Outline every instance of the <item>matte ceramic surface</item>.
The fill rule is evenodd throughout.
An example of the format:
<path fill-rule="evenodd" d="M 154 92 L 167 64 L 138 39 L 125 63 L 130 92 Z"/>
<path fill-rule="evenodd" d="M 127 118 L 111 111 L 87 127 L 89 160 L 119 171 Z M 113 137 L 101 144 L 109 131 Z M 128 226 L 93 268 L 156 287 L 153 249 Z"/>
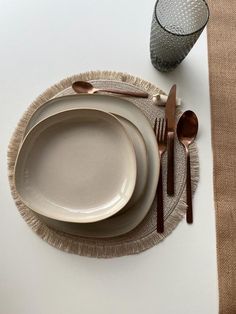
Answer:
<path fill-rule="evenodd" d="M 142 135 L 134 124 L 125 118 L 119 115 L 115 115 L 119 120 L 124 127 L 132 142 L 134 147 L 135 151 L 137 166 L 137 175 L 135 187 L 134 191 L 129 201 L 124 210 L 134 205 L 143 193 L 146 185 L 148 172 L 147 157 L 147 153 L 145 143 Z M 43 119 L 40 115 L 33 115 L 30 121 L 30 123 L 27 127 L 26 132 L 27 132 L 38 123 L 45 118 L 45 114 Z"/>
<path fill-rule="evenodd" d="M 142 135 L 134 124 L 128 120 L 121 116 L 117 115 L 115 115 L 119 120 L 124 127 L 127 133 L 133 144 L 135 152 L 136 157 L 137 169 L 137 175 L 135 187 L 133 194 L 131 198 L 125 207 L 125 209 L 127 209 L 131 207 L 137 202 L 144 192 L 147 181 L 148 169 L 147 157 L 147 153 L 145 143 Z"/>
<path fill-rule="evenodd" d="M 138 225 L 142 221 L 149 211 L 155 197 L 156 190 L 159 174 L 159 155 L 155 136 L 151 124 L 139 108 L 138 108 L 132 103 L 126 100 L 107 95 L 73 95 L 56 98 L 45 103 L 36 111 L 29 122 L 28 129 L 34 124 L 34 120 L 38 118 L 36 117 L 45 118 L 60 111 L 78 108 L 90 108 L 102 110 L 116 114 L 126 118 L 136 126 L 142 135 L 144 139 L 147 151 L 148 167 L 148 172 L 147 183 L 143 194 L 139 201 L 122 214 L 113 216 L 107 219 L 94 223 L 82 224 L 68 223 L 42 217 L 48 225 L 59 230 L 76 235 L 91 237 L 110 237 L 120 235 L 130 231 Z"/>
<path fill-rule="evenodd" d="M 112 115 L 102 111 L 87 109 L 75 109 L 53 115 L 38 123 L 26 136 L 18 155 L 15 171 L 15 179 L 17 190 L 23 200 L 31 209 L 44 216 L 62 221 L 86 223 L 104 219 L 116 213 L 127 204 L 134 190 L 136 179 L 136 161 L 135 152 L 131 141 L 119 120 Z"/>

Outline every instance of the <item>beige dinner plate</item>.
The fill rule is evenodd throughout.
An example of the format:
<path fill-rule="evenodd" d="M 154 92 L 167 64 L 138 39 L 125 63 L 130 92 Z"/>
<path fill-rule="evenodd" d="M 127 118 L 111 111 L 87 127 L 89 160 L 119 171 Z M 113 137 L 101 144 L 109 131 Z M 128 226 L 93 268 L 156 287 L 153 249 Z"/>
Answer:
<path fill-rule="evenodd" d="M 18 155 L 15 168 L 15 180 L 17 191 L 26 205 L 36 212 L 44 216 L 61 221 L 85 223 L 98 221 L 113 215 L 125 206 L 130 199 L 134 190 L 136 179 L 136 158 L 133 145 L 124 128 L 116 117 L 103 111 L 91 109 L 75 109 L 58 113 L 43 120 L 30 130 L 23 142 Z"/>
<path fill-rule="evenodd" d="M 152 127 L 150 123 L 141 110 L 130 101 L 109 95 L 102 95 L 96 94 L 94 95 L 74 95 L 58 97 L 42 104 L 34 113 L 31 117 L 27 126 L 27 130 L 34 126 L 35 122 L 39 121 L 56 113 L 66 110 L 82 108 L 91 108 L 105 111 L 117 115 L 122 116 L 136 126 L 139 131 L 142 135 L 146 146 L 148 169 L 147 179 L 144 191 L 139 200 L 123 213 L 115 215 L 103 220 L 93 223 L 82 224 L 78 223 L 72 223 L 59 221 L 41 216 L 41 219 L 49 226 L 60 231 L 76 235 L 87 237 L 99 237 L 103 238 L 117 236 L 127 233 L 133 229 L 142 221 L 149 211 L 155 197 L 159 173 L 160 162 L 156 139 Z M 126 206 L 129 206 L 129 201 Z"/>
<path fill-rule="evenodd" d="M 124 127 L 133 144 L 135 152 L 137 165 L 137 176 L 136 181 L 135 188 L 130 200 L 127 204 L 124 209 L 125 210 L 133 206 L 140 198 L 144 192 L 147 180 L 148 173 L 148 169 L 147 152 L 145 143 L 142 135 L 136 126 L 130 121 L 124 117 L 117 114 L 114 114 L 119 120 Z M 34 114 L 31 118 L 30 122 L 27 127 L 25 131 L 25 136 L 29 131 L 29 130 L 35 126 L 38 123 L 46 118 L 45 114 L 42 116 L 39 114 Z"/>

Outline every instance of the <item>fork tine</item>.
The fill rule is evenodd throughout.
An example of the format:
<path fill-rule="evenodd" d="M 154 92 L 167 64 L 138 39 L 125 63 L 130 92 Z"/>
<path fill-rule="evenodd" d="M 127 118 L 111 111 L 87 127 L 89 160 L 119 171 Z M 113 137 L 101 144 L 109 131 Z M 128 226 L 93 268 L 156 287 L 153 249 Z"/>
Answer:
<path fill-rule="evenodd" d="M 164 144 L 165 136 L 165 120 L 163 117 L 162 122 L 162 141 Z"/>
<path fill-rule="evenodd" d="M 161 140 L 161 118 L 159 118 L 158 125 L 157 139 L 159 143 Z"/>
<path fill-rule="evenodd" d="M 157 129 L 157 118 L 155 119 L 154 128 L 154 132 L 156 135 Z"/>
<path fill-rule="evenodd" d="M 167 133 L 168 129 L 168 122 L 169 121 L 165 120 L 165 129 L 164 138 L 164 142 L 167 143 L 167 137 L 168 131 Z"/>
<path fill-rule="evenodd" d="M 162 142 L 164 142 L 165 134 L 165 120 L 163 117 L 162 122 Z"/>

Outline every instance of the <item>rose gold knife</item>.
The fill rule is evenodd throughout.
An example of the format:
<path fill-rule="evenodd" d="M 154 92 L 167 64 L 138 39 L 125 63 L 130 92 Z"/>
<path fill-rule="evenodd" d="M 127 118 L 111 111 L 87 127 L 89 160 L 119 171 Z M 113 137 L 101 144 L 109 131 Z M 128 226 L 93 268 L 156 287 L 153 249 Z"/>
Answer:
<path fill-rule="evenodd" d="M 174 146 L 175 130 L 176 126 L 175 123 L 176 101 L 176 85 L 173 85 L 169 93 L 165 108 L 165 115 L 167 122 L 167 154 L 168 158 L 167 169 L 167 194 L 170 195 L 174 195 Z"/>

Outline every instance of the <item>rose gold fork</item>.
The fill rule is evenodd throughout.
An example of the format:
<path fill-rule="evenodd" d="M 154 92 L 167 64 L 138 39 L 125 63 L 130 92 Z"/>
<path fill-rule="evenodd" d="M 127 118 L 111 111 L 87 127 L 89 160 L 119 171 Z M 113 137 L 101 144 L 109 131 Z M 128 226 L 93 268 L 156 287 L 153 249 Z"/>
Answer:
<path fill-rule="evenodd" d="M 161 117 L 158 121 L 158 129 L 157 126 L 157 118 L 156 118 L 154 127 L 154 131 L 156 135 L 160 157 L 160 171 L 157 189 L 157 232 L 159 233 L 163 233 L 164 231 L 164 220 L 163 199 L 163 191 L 162 172 L 162 156 L 165 151 L 166 151 L 167 145 L 167 124 L 165 119 Z"/>

